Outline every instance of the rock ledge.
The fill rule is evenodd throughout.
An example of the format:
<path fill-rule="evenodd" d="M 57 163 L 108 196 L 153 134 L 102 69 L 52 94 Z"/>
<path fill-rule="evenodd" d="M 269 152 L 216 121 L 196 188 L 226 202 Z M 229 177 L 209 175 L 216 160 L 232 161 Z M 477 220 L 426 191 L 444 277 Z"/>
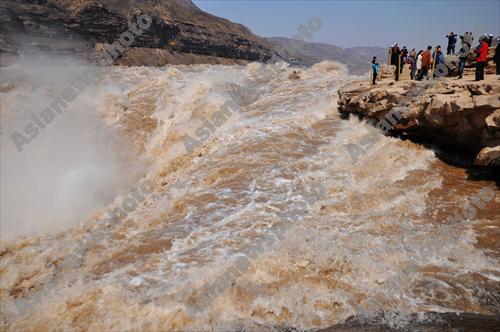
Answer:
<path fill-rule="evenodd" d="M 495 77 L 489 77 L 487 81 L 479 82 L 446 79 L 422 81 L 385 82 L 372 86 L 367 82 L 353 82 L 339 91 L 339 109 L 340 113 L 357 114 L 366 118 L 381 120 L 393 109 L 399 109 L 402 118 L 392 127 L 391 133 L 424 138 L 473 151 L 476 155 L 474 164 L 478 166 L 500 166 L 500 79 Z"/>

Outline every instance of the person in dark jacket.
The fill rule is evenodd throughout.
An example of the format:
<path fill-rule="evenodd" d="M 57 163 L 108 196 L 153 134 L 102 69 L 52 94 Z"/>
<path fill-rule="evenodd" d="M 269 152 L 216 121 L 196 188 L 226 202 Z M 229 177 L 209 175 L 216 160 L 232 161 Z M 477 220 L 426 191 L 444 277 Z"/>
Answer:
<path fill-rule="evenodd" d="M 406 59 L 408 59 L 408 50 L 405 45 L 404 47 L 403 45 L 403 49 L 401 51 L 401 61 L 399 63 L 399 73 L 400 75 L 403 71 L 403 68 L 406 63 Z"/>
<path fill-rule="evenodd" d="M 399 64 L 401 52 L 397 43 L 393 45 L 391 49 L 391 65 L 392 65 L 396 66 L 395 75 L 395 80 L 398 81 L 399 79 L 399 68 L 400 64 Z"/>
<path fill-rule="evenodd" d="M 403 46 L 403 49 L 401 51 L 404 58 L 406 59 L 407 55 L 408 55 L 408 51 L 406 47 L 407 46 Z"/>
<path fill-rule="evenodd" d="M 488 44 L 486 40 L 487 39 L 483 37 L 480 42 L 480 44 L 475 50 L 476 56 L 476 67 L 475 80 L 477 81 L 484 80 L 484 68 L 487 62 L 488 48 Z"/>
<path fill-rule="evenodd" d="M 494 57 L 494 61 L 496 64 L 496 75 L 500 75 L 500 37 L 498 37 L 497 40 L 497 45 L 495 51 Z"/>
<path fill-rule="evenodd" d="M 401 51 L 400 68 L 400 74 L 402 73 L 404 65 L 405 65 L 407 58 L 408 54 L 408 50 L 407 49 L 405 45 Z"/>
<path fill-rule="evenodd" d="M 448 40 L 447 53 L 447 55 L 454 54 L 455 52 L 455 47 L 457 40 L 457 34 L 456 36 L 453 32 L 449 32 L 451 33 L 447 35 L 446 36 Z"/>
<path fill-rule="evenodd" d="M 462 46 L 459 53 L 459 61 L 457 65 L 457 69 L 458 79 L 462 79 L 463 73 L 465 66 L 466 63 L 469 56 L 470 47 L 469 47 L 466 45 L 462 45 Z"/>
<path fill-rule="evenodd" d="M 436 63 L 435 64 L 436 66 L 441 63 L 445 63 L 445 58 L 444 56 L 440 45 L 439 44 L 436 48 L 435 52 L 437 52 L 437 54 L 435 54 Z"/>

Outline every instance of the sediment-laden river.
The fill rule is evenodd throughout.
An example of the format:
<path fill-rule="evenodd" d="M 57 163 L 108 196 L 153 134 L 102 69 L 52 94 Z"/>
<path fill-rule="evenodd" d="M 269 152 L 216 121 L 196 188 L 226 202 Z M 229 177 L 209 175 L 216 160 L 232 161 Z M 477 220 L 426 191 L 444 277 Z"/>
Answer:
<path fill-rule="evenodd" d="M 47 119 L 39 113 L 62 93 L 71 80 L 78 80 L 83 68 L 71 66 L 61 78 L 46 68 L 38 72 L 22 66 L 2 69 L 2 218 L 0 290 L 2 328 L 11 331 L 124 331 L 279 330 L 292 327 L 301 330 L 322 328 L 344 322 L 350 315 L 402 328 L 412 319 L 426 320 L 425 312 L 465 312 L 492 315 L 500 313 L 500 275 L 499 262 L 500 192 L 494 182 L 472 175 L 469 170 L 451 166 L 438 159 L 433 151 L 411 142 L 383 136 L 356 119 L 342 120 L 337 111 L 337 90 L 350 79 L 341 65 L 325 62 L 299 72 L 300 79 L 293 79 L 292 70 L 283 65 L 212 66 L 206 65 L 102 69 L 96 83 L 85 87 L 77 96 L 18 151 L 11 134 L 16 130 L 26 138 L 25 126 Z"/>

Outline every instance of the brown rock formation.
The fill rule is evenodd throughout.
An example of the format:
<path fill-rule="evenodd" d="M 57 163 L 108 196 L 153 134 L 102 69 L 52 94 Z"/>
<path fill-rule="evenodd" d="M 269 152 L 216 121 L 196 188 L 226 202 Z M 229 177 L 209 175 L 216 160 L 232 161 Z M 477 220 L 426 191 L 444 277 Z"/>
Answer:
<path fill-rule="evenodd" d="M 0 51 L 5 55 L 15 55 L 22 51 L 66 53 L 81 55 L 94 49 L 96 44 L 114 43 L 121 33 L 127 30 L 128 21 L 132 21 L 141 14 L 148 14 L 152 19 L 152 23 L 145 33 L 134 41 L 133 47 L 145 49 L 166 49 L 174 53 L 185 53 L 216 57 L 257 61 L 264 61 L 269 59 L 275 54 L 266 40 L 256 36 L 244 26 L 203 12 L 189 0 L 170 0 L 166 1 L 152 0 L 119 0 L 1 0 L 0 5 Z"/>
<path fill-rule="evenodd" d="M 474 163 L 481 166 L 500 166 L 500 79 L 493 78 L 483 82 L 458 81 L 449 79 L 422 81 L 384 82 L 373 87 L 366 82 L 356 82 L 346 87 L 339 92 L 339 112 L 359 114 L 364 117 L 380 120 L 384 119 L 388 112 L 394 109 L 400 110 L 402 118 L 394 125 L 391 132 L 415 137 L 420 136 L 437 142 L 455 146 L 470 150 L 477 154 Z"/>

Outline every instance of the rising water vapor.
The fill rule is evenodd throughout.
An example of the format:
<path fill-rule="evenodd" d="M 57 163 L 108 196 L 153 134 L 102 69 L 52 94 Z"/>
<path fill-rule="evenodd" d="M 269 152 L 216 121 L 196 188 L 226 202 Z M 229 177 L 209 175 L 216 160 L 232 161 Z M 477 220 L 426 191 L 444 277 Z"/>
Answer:
<path fill-rule="evenodd" d="M 84 220 L 90 212 L 109 203 L 111 199 L 134 180 L 130 172 L 133 165 L 124 158 L 134 156 L 134 150 L 121 133 L 119 127 L 106 124 L 102 107 L 102 102 L 108 94 L 116 89 L 112 84 L 100 84 L 88 87 L 75 98 L 61 114 L 54 114 L 54 118 L 47 122 L 40 115 L 71 82 L 77 79 L 86 68 L 84 63 L 70 58 L 59 58 L 38 56 L 24 58 L 18 63 L 2 69 L 1 113 L 2 118 L 1 153 L 1 200 L 2 240 L 17 235 L 35 235 L 62 230 Z M 28 137 L 24 130 L 29 125 L 37 127 L 37 134 L 20 150 L 12 136 L 16 132 Z"/>

